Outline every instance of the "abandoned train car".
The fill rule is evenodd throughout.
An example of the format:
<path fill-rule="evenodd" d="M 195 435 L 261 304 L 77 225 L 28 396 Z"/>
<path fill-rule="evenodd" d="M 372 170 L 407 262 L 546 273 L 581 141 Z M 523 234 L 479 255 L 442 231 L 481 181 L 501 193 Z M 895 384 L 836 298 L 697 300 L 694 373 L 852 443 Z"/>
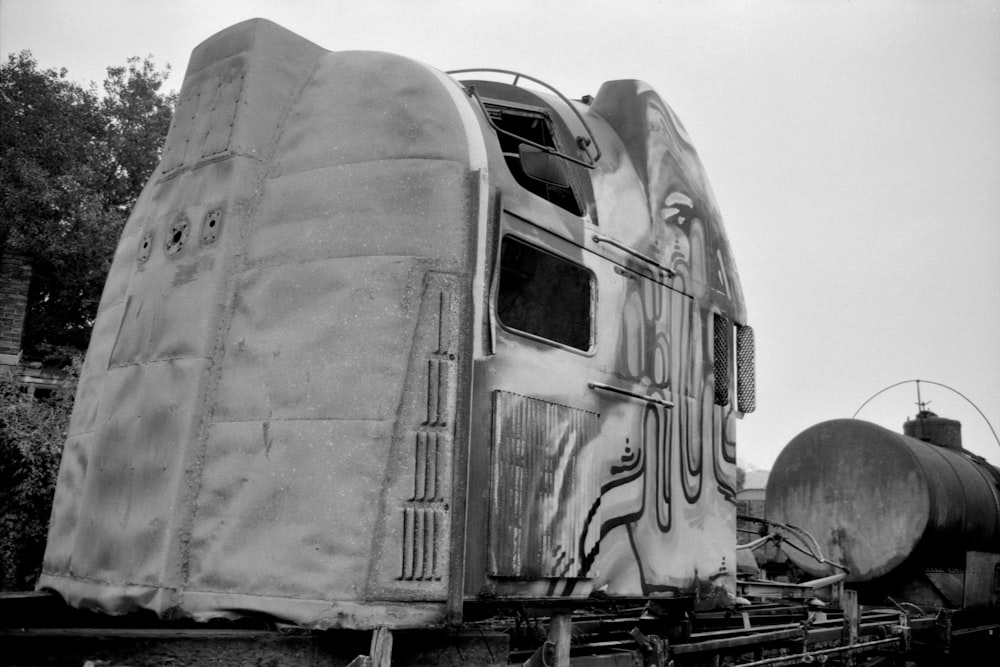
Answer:
<path fill-rule="evenodd" d="M 137 609 L 206 618 L 237 613 L 263 614 L 314 628 L 428 628 L 461 618 L 464 602 L 486 596 L 518 599 L 660 596 L 724 598 L 734 590 L 736 421 L 753 408 L 753 339 L 730 246 L 701 163 L 679 120 L 655 92 L 638 80 L 607 81 L 594 96 L 573 101 L 523 75 L 446 74 L 404 57 L 374 52 L 330 52 L 262 19 L 231 27 L 202 43 L 192 55 L 161 161 L 127 223 L 101 300 L 61 466 L 41 584 L 77 606 L 118 614 Z"/>

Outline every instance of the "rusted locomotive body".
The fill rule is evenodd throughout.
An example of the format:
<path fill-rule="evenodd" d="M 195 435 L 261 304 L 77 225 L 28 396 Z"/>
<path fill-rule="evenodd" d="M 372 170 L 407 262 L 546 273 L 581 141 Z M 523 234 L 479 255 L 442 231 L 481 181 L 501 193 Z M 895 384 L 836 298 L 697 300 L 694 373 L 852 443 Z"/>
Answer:
<path fill-rule="evenodd" d="M 1000 606 L 997 586 L 1000 581 L 1000 471 L 961 446 L 960 423 L 924 412 L 904 425 L 906 436 L 862 420 L 844 419 L 819 423 L 796 436 L 780 454 L 768 479 L 765 513 L 768 519 L 801 527 L 813 535 L 824 557 L 848 568 L 847 582 L 873 601 L 889 595 L 894 599 L 951 608 Z M 786 551 L 796 565 L 816 577 L 830 573 L 830 567 L 804 552 L 792 549 Z"/>
<path fill-rule="evenodd" d="M 135 608 L 205 617 L 234 613 L 262 613 L 319 628 L 427 627 L 460 617 L 465 600 L 486 597 L 681 596 L 732 589 L 735 569 L 735 421 L 752 407 L 752 337 L 731 252 L 703 169 L 679 121 L 653 90 L 636 81 L 610 81 L 591 99 L 576 101 L 510 84 L 455 78 L 403 57 L 373 52 L 329 52 L 266 21 L 254 20 L 229 28 L 201 44 L 192 56 L 162 160 L 126 225 L 105 290 L 84 368 L 59 478 L 41 585 L 77 605 L 119 614 Z"/>

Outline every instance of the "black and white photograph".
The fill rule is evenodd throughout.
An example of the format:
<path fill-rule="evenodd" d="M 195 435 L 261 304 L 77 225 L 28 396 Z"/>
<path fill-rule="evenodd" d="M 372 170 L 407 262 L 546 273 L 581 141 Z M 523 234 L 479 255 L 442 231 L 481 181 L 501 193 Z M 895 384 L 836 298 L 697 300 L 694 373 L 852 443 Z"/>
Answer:
<path fill-rule="evenodd" d="M 271 666 L 775 667 L 793 665 L 916 667 L 995 665 L 1000 653 L 1000 0 L 508 0 L 218 0 L 0 0 L 0 663 L 14 667 Z"/>

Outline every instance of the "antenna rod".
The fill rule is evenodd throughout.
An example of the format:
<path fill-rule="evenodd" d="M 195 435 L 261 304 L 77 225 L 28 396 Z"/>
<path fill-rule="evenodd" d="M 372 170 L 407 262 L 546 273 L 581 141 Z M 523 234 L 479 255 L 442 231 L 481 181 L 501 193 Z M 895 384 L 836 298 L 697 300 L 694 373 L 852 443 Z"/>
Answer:
<path fill-rule="evenodd" d="M 994 437 L 998 445 L 1000 445 L 1000 438 L 987 417 L 970 399 L 960 392 L 945 384 L 933 381 L 923 381 L 930 384 L 948 389 L 962 398 L 977 411 L 986 423 Z M 895 387 L 911 382 L 921 382 L 921 380 L 905 380 L 890 385 L 880 390 L 868 398 L 854 413 L 851 418 L 856 418 L 863 408 L 875 398 L 885 392 Z"/>

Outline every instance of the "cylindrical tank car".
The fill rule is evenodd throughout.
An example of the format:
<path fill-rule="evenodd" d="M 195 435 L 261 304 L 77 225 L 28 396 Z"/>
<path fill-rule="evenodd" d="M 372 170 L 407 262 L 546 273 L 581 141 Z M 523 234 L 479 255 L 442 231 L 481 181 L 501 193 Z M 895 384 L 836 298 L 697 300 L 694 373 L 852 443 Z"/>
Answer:
<path fill-rule="evenodd" d="M 765 517 L 805 529 L 815 538 L 824 557 L 849 568 L 847 582 L 869 591 L 929 599 L 918 590 L 935 590 L 940 602 L 961 602 L 966 584 L 965 572 L 969 553 L 994 554 L 1000 552 L 1000 472 L 980 457 L 962 449 L 958 422 L 924 412 L 905 426 L 906 432 L 924 437 L 920 440 L 859 419 L 840 419 L 816 424 L 795 437 L 778 456 L 767 483 Z M 830 574 L 828 566 L 795 549 L 785 550 L 796 565 L 812 575 Z"/>

